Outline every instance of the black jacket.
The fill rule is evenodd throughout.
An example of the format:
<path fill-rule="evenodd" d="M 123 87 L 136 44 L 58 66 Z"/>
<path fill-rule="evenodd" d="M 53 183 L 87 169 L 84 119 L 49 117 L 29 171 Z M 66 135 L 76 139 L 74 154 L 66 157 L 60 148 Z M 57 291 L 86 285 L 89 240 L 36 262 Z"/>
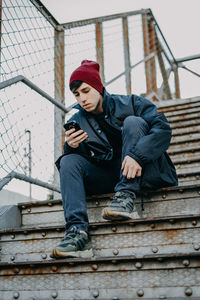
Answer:
<path fill-rule="evenodd" d="M 170 158 L 166 152 L 170 144 L 171 136 L 171 131 L 170 126 L 164 114 L 158 114 L 156 106 L 150 101 L 144 98 L 134 95 L 121 95 L 109 94 L 104 88 L 103 104 L 102 104 L 105 115 L 105 119 L 110 125 L 119 130 L 121 130 L 125 118 L 131 115 L 138 116 L 144 119 L 147 123 L 149 127 L 148 135 L 142 137 L 135 146 L 133 146 L 127 154 L 136 160 L 142 168 L 142 175 L 141 188 L 146 189 L 155 189 L 170 186 L 174 186 L 178 184 L 178 182 L 175 168 Z M 91 113 L 86 112 L 80 105 L 75 106 L 80 110 L 69 120 L 76 120 L 82 129 L 88 133 L 88 139 L 81 143 L 79 147 L 75 149 L 70 147 L 65 141 L 63 155 L 55 162 L 59 170 L 60 164 L 60 159 L 64 156 L 73 153 L 77 153 L 96 162 L 107 161 L 112 160 L 113 156 L 113 150 L 104 132 L 99 127 L 99 125 Z"/>

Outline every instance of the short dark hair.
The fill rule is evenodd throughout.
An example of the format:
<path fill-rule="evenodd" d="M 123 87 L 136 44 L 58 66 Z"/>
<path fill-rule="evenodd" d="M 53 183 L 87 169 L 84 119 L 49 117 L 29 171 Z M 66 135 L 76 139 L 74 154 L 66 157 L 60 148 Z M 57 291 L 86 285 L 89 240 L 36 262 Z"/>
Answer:
<path fill-rule="evenodd" d="M 76 90 L 80 87 L 83 82 L 84 81 L 78 80 L 73 81 L 70 85 L 70 89 L 71 91 Z"/>

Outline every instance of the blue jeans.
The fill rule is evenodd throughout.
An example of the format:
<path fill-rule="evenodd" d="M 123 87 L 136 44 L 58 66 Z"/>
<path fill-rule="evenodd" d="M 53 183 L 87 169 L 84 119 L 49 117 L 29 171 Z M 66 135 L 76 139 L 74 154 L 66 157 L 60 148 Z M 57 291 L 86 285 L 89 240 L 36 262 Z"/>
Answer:
<path fill-rule="evenodd" d="M 124 124 L 122 130 L 122 157 L 119 159 L 115 159 L 110 162 L 102 164 L 95 164 L 78 154 L 70 154 L 63 157 L 60 163 L 60 182 L 62 198 L 63 202 L 64 214 L 66 222 L 66 230 L 67 230 L 74 225 L 81 230 L 88 231 L 88 219 L 87 210 L 86 195 L 109 193 L 125 190 L 130 192 L 134 197 L 140 188 L 140 176 L 133 179 L 128 179 L 122 175 L 121 164 L 124 158 L 131 147 L 133 147 L 142 136 L 147 135 L 149 128 L 147 124 L 141 117 L 129 116 L 124 120 Z"/>

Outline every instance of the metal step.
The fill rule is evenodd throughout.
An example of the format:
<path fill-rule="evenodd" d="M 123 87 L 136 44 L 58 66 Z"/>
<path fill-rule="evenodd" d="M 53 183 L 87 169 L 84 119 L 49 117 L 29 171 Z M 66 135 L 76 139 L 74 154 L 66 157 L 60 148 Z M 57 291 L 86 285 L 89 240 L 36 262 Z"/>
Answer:
<path fill-rule="evenodd" d="M 173 137 L 182 135 L 196 133 L 200 133 L 200 125 L 197 124 L 197 125 L 190 126 L 182 128 L 173 129 L 172 131 L 172 135 Z"/>
<path fill-rule="evenodd" d="M 136 205 L 140 218 L 145 218 L 169 216 L 192 214 L 200 213 L 200 185 L 195 185 L 193 186 L 188 186 L 169 188 L 153 193 L 147 193 L 144 197 L 145 211 L 141 211 L 141 200 L 139 196 Z M 57 201 L 48 201 L 32 203 L 22 203 L 19 205 L 22 215 L 22 226 L 47 226 L 64 224 L 64 218 L 62 204 L 58 199 Z M 103 221 L 101 214 L 103 208 L 107 206 L 110 201 L 109 199 L 112 194 L 106 195 L 96 195 L 87 198 L 88 213 L 90 222 L 99 222 Z"/>
<path fill-rule="evenodd" d="M 185 120 L 192 120 L 194 121 L 195 119 L 199 119 L 200 115 L 200 112 L 198 111 L 195 113 L 190 113 L 192 114 L 188 113 L 188 114 L 186 113 L 181 115 L 169 117 L 167 118 L 170 123 L 173 123 Z"/>
<path fill-rule="evenodd" d="M 165 254 L 178 253 L 188 253 L 200 250 L 200 223 L 197 222 L 200 220 L 200 213 L 193 215 L 188 215 L 180 216 L 145 219 L 131 220 L 118 223 L 116 222 L 99 222 L 90 224 L 90 233 L 92 240 L 94 255 L 99 257 L 135 255 L 135 257 L 149 255 L 153 253 Z M 1 231 L 1 262 L 5 262 L 36 261 L 49 259 L 49 254 L 53 247 L 59 243 L 64 234 L 64 226 L 50 226 L 42 228 L 39 227 L 35 228 L 30 227 L 16 230 Z"/>
<path fill-rule="evenodd" d="M 73 259 L 41 261 L 36 262 L 0 263 L 0 299 L 18 299 L 22 300 L 33 299 L 45 300 L 50 299 L 68 300 L 75 299 L 102 299 L 106 300 L 115 299 L 144 299 L 188 299 L 198 299 L 200 294 L 199 279 L 200 274 L 199 261 L 200 256 L 199 252 L 193 252 L 189 254 L 172 253 L 174 254 L 160 254 L 142 255 L 137 257 L 133 255 L 128 256 L 104 257 L 99 257 L 88 259 Z"/>

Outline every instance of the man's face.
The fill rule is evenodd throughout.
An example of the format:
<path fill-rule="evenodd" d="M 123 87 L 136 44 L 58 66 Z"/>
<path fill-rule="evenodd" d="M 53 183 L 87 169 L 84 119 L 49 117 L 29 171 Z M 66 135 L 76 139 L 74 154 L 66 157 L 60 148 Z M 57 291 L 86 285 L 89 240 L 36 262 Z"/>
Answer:
<path fill-rule="evenodd" d="M 91 113 L 97 114 L 103 111 L 102 108 L 102 96 L 98 91 L 88 84 L 84 82 L 83 82 L 79 88 L 75 90 L 72 90 L 73 93 L 80 106 L 88 112 L 92 112 Z"/>

